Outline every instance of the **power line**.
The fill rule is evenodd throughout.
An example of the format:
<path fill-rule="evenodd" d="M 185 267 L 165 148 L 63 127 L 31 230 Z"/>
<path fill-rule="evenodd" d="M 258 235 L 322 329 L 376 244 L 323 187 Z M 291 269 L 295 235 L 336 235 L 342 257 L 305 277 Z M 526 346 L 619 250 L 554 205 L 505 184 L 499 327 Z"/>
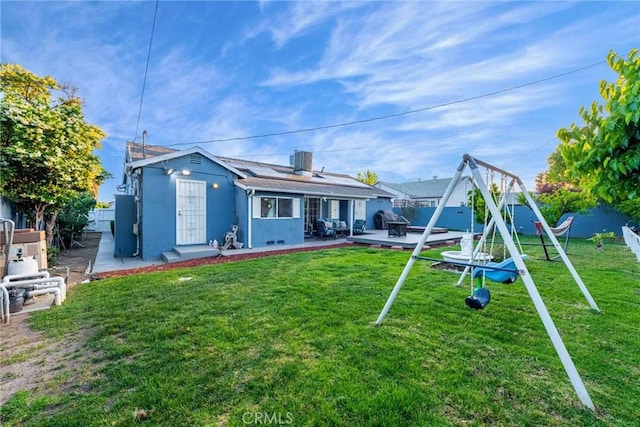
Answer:
<path fill-rule="evenodd" d="M 133 140 L 135 141 L 137 139 L 142 110 L 145 91 L 147 77 L 150 60 L 152 46 L 154 34 L 156 20 L 159 2 L 159 0 L 156 0 L 156 2 L 151 32 L 148 51 L 143 81 L 142 91 L 141 96 L 138 115 L 137 119 L 135 132 Z"/>
<path fill-rule="evenodd" d="M 387 144 L 384 146 L 388 148 L 395 147 L 403 147 L 421 144 L 438 140 L 445 140 L 462 136 L 467 135 L 467 131 L 463 132 L 460 132 L 432 137 L 430 137 L 425 140 L 402 142 L 398 142 Z M 349 151 L 369 149 L 377 146 L 374 145 L 365 145 L 367 146 L 348 147 L 342 148 L 314 150 L 314 153 L 328 153 Z M 243 154 L 243 158 L 254 157 L 270 157 L 282 155 L 289 155 L 291 152 L 273 152 L 271 153 Z M 543 120 L 537 119 L 539 120 L 532 120 L 518 123 L 506 126 L 495 127 L 491 128 L 495 130 L 500 129 L 509 129 L 515 127 L 519 127 L 526 124 L 541 122 Z"/>
<path fill-rule="evenodd" d="M 543 147 L 554 142 L 558 142 L 557 138 L 552 138 L 536 146 L 524 153 L 519 156 L 512 159 L 508 162 L 508 165 L 513 165 L 515 166 L 521 163 L 521 159 L 528 158 L 534 153 Z"/>
<path fill-rule="evenodd" d="M 604 64 L 607 61 L 600 61 L 596 63 L 530 82 L 491 92 L 486 93 L 479 95 L 416 109 L 410 110 L 404 112 L 391 114 L 364 119 L 323 126 L 286 131 L 247 136 L 226 138 L 170 144 L 166 147 L 222 142 L 263 138 L 309 132 L 349 126 L 398 117 L 436 109 L 480 99 L 493 96 L 556 79 Z"/>

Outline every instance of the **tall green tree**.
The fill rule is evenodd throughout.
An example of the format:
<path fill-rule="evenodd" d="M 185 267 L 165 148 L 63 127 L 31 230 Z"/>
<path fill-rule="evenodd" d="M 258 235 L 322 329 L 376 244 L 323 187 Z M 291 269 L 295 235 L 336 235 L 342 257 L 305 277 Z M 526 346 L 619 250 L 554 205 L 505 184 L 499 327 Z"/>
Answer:
<path fill-rule="evenodd" d="M 556 225 L 565 213 L 582 213 L 591 208 L 596 206 L 596 200 L 588 193 L 580 188 L 578 182 L 569 177 L 567 171 L 567 165 L 559 150 L 560 149 L 556 149 L 547 160 L 549 167 L 546 171 L 537 175 L 536 180 L 536 193 L 531 196 L 536 202 L 546 222 L 552 227 Z M 524 197 L 519 197 L 519 202 L 524 204 Z"/>
<path fill-rule="evenodd" d="M 580 113 L 584 125 L 571 124 L 568 128 L 563 128 L 558 131 L 557 135 L 561 142 L 559 149 L 566 162 L 568 175 L 579 182 L 580 187 L 596 197 L 615 205 L 626 203 L 640 197 L 640 57 L 636 48 L 629 52 L 626 58 L 618 56 L 614 51 L 609 52 L 607 59 L 608 65 L 619 75 L 615 82 L 601 81 L 599 91 L 604 101 L 603 106 L 594 101 L 588 109 L 581 106 Z M 635 212 L 634 217 L 640 219 L 640 212 Z"/>
<path fill-rule="evenodd" d="M 372 185 L 376 184 L 378 181 L 378 175 L 374 172 L 373 172 L 368 169 L 365 172 L 361 173 L 362 172 L 357 172 L 356 177 L 356 179 L 367 184 Z"/>
<path fill-rule="evenodd" d="M 15 64 L 0 64 L 0 87 L 3 96 L 0 103 L 0 192 L 18 205 L 21 210 L 31 217 L 31 226 L 37 227 L 45 221 L 48 245 L 52 242 L 54 225 L 59 210 L 87 190 L 95 196 L 98 186 L 110 175 L 103 168 L 99 159 L 93 152 L 99 148 L 106 135 L 100 128 L 85 121 L 83 113 L 83 101 L 77 96 L 75 88 L 58 84 L 51 76 L 40 77 Z"/>
<path fill-rule="evenodd" d="M 485 199 L 479 188 L 475 188 L 467 193 L 467 198 L 468 206 L 471 206 L 473 210 L 475 222 L 480 223 L 489 222 L 492 217 L 491 213 L 488 209 Z M 501 197 L 501 193 L 496 183 L 488 184 L 488 190 L 495 204 L 499 203 Z"/>

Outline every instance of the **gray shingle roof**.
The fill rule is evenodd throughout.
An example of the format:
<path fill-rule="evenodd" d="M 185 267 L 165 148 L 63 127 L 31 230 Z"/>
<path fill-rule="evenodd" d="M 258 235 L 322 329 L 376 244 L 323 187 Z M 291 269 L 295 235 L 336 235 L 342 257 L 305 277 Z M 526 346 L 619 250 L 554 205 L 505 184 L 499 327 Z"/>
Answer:
<path fill-rule="evenodd" d="M 146 144 L 143 151 L 143 145 L 132 142 L 127 142 L 127 149 L 128 153 L 127 157 L 127 161 L 130 162 L 141 160 L 177 151 L 179 151 L 168 147 L 150 145 Z"/>
<path fill-rule="evenodd" d="M 229 169 L 239 172 L 245 175 L 236 180 L 236 184 L 242 188 L 266 191 L 296 193 L 343 198 L 362 198 L 393 197 L 393 194 L 366 184 L 348 175 L 319 171 L 310 172 L 306 175 L 297 175 L 292 167 L 218 156 L 214 156 L 220 163 L 227 164 Z M 147 163 L 139 161 L 171 153 L 178 154 L 180 151 L 165 147 L 146 145 L 144 158 L 142 151 L 142 145 L 130 142 L 127 145 L 127 162 Z"/>
<path fill-rule="evenodd" d="M 363 198 L 392 197 L 393 195 L 383 190 L 373 187 L 353 187 L 344 185 L 328 184 L 322 184 L 315 182 L 299 180 L 280 179 L 253 177 L 249 177 L 237 181 L 238 185 L 244 188 L 251 189 L 313 195 L 334 197 L 339 198 Z"/>

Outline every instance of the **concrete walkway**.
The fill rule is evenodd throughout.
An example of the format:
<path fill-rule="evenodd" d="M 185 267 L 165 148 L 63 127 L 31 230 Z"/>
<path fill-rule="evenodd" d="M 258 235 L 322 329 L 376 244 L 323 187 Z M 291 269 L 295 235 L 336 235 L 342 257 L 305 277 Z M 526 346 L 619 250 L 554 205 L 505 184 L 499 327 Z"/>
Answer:
<path fill-rule="evenodd" d="M 114 256 L 115 240 L 110 231 L 108 232 L 102 232 L 97 254 L 92 270 L 92 274 L 113 271 L 124 270 L 157 265 L 162 265 L 165 263 L 160 260 L 144 261 L 139 257 L 115 258 Z"/>

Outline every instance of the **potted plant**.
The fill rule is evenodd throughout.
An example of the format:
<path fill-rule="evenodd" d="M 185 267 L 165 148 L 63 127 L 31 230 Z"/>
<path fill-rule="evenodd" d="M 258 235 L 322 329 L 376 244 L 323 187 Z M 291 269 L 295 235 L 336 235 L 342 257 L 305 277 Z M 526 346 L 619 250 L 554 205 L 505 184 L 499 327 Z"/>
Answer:
<path fill-rule="evenodd" d="M 589 239 L 595 243 L 597 250 L 602 250 L 604 246 L 604 240 L 607 239 L 611 239 L 615 238 L 615 236 L 614 232 L 604 232 L 600 233 L 595 233 L 592 238 Z"/>

